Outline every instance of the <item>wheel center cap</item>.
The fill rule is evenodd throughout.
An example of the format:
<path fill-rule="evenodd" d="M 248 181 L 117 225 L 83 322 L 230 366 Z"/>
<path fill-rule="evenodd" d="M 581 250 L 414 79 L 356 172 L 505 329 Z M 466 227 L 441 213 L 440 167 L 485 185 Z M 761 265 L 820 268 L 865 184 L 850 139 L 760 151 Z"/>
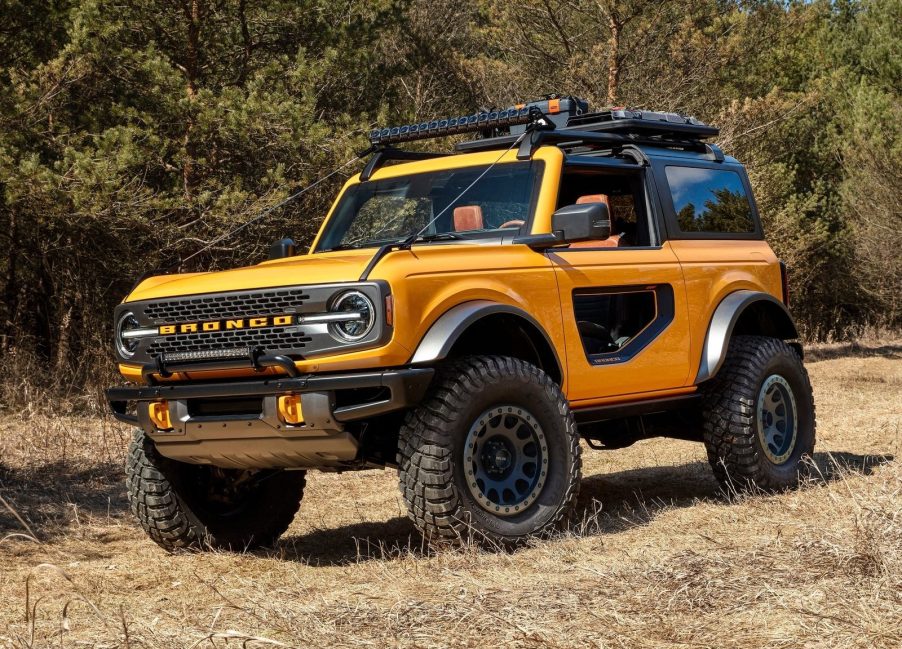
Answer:
<path fill-rule="evenodd" d="M 494 454 L 493 462 L 498 469 L 505 469 L 510 466 L 512 458 L 511 454 L 505 448 L 498 448 Z"/>

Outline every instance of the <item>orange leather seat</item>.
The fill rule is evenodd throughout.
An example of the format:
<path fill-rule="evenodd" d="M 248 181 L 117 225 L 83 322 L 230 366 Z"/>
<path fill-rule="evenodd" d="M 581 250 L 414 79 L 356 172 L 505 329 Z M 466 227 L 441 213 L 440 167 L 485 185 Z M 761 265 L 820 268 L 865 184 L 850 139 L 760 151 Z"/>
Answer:
<path fill-rule="evenodd" d="M 463 231 L 484 229 L 484 221 L 481 206 L 475 205 L 473 206 L 460 206 L 455 208 L 453 212 L 453 224 L 454 230 L 458 232 Z"/>
<path fill-rule="evenodd" d="M 618 247 L 620 242 L 621 234 L 614 234 L 603 240 L 589 240 L 570 244 L 569 248 L 591 248 Z M 608 208 L 610 219 L 613 224 L 614 216 L 608 195 L 602 194 L 595 194 L 593 195 L 585 195 L 580 197 L 576 200 L 576 204 L 601 203 L 605 204 Z"/>

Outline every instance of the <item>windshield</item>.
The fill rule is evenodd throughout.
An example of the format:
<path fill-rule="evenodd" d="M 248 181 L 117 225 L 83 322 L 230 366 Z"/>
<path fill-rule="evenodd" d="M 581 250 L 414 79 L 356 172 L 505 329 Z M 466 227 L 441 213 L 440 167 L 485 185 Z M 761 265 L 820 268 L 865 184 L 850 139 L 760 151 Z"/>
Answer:
<path fill-rule="evenodd" d="M 378 246 L 386 243 L 399 242 L 421 231 L 425 239 L 475 238 L 517 231 L 528 222 L 534 197 L 538 189 L 541 175 L 541 162 L 519 162 L 496 165 L 472 187 L 464 192 L 489 166 L 459 168 L 359 183 L 348 188 L 327 225 L 316 251 Z"/>

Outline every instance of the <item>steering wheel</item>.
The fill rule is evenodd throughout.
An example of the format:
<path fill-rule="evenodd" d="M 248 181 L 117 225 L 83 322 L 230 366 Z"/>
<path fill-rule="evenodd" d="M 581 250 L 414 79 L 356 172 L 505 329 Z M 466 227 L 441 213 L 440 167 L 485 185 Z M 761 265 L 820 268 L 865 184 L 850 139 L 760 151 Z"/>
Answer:
<path fill-rule="evenodd" d="M 500 226 L 500 229 L 510 228 L 517 227 L 521 227 L 525 224 L 525 220 L 520 220 L 514 219 L 516 220 L 511 220 L 504 223 Z"/>

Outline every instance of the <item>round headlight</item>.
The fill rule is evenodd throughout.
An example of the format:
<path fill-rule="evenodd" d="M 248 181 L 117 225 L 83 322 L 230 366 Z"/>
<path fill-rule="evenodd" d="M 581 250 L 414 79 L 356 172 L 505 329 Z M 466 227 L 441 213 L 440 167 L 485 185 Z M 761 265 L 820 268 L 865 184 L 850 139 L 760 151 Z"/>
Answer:
<path fill-rule="evenodd" d="M 330 323 L 329 328 L 330 334 L 337 339 L 344 342 L 356 342 L 365 337 L 373 328 L 376 315 L 374 306 L 371 300 L 361 292 L 352 290 L 343 293 L 334 299 L 330 308 L 330 312 L 338 314 L 347 313 L 347 317 Z"/>
<path fill-rule="evenodd" d="M 139 339 L 134 337 L 126 337 L 126 332 L 132 331 L 141 328 L 135 315 L 131 312 L 125 312 L 117 319 L 115 334 L 115 339 L 117 350 L 121 357 L 127 359 L 133 357 L 137 348 L 139 343 Z"/>

